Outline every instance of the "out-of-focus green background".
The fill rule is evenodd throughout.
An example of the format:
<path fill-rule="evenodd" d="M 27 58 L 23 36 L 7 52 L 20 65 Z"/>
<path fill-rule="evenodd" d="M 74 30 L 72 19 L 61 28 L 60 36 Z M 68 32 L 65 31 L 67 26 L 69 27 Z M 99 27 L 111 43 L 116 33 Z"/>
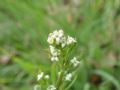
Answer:
<path fill-rule="evenodd" d="M 83 61 L 80 66 L 78 77 L 76 81 L 70 90 L 120 90 L 120 0 L 0 0 L 0 90 L 33 90 L 34 85 L 36 84 L 36 77 L 38 70 L 42 70 L 48 72 L 51 70 L 50 67 L 51 63 L 49 59 L 48 53 L 47 51 L 48 45 L 46 40 L 49 33 L 57 29 L 62 29 L 68 34 L 77 38 L 78 43 L 76 48 L 75 55 L 81 57 Z"/>

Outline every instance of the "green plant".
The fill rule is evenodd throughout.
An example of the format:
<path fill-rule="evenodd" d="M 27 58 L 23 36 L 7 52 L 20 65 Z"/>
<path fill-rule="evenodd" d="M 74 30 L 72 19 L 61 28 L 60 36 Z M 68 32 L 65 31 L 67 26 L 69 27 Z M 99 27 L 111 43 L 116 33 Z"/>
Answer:
<path fill-rule="evenodd" d="M 70 60 L 70 56 L 71 52 L 76 45 L 77 41 L 76 42 L 75 38 L 71 37 L 68 35 L 68 36 L 64 34 L 63 30 L 57 30 L 55 31 L 54 32 L 49 34 L 48 39 L 49 40 L 47 40 L 49 44 L 51 61 L 53 62 L 53 66 L 51 67 L 53 67 L 51 76 L 48 76 L 50 75 L 43 73 L 45 72 L 40 72 L 42 73 L 38 74 L 37 79 L 39 83 L 39 88 L 43 90 L 45 90 L 47 87 L 47 90 L 68 90 L 71 85 L 71 83 L 72 85 L 75 78 L 76 80 L 77 75 L 75 74 L 80 63 L 75 56 L 74 58 Z M 37 87 L 38 89 L 38 85 L 36 88 L 35 86 L 35 90 L 36 90 Z"/>

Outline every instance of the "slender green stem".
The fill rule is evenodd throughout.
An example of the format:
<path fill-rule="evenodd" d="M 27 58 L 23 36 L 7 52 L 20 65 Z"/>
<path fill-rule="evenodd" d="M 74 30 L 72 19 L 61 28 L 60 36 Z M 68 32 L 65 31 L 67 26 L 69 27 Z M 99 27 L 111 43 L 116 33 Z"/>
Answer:
<path fill-rule="evenodd" d="M 63 78 L 65 73 L 65 70 L 67 70 L 69 64 L 69 62 L 68 62 L 68 56 L 69 56 L 70 49 L 67 50 L 66 54 L 65 53 L 63 54 L 63 57 L 64 59 L 63 59 L 63 62 L 62 65 L 61 65 L 62 67 L 61 67 L 61 71 L 57 81 L 56 86 L 57 87 L 56 90 L 60 90 L 61 85 L 64 83 L 62 81 L 63 81 Z M 64 52 L 64 51 L 63 52 Z"/>
<path fill-rule="evenodd" d="M 63 59 L 63 65 L 62 63 L 61 67 L 62 65 L 60 75 L 58 77 L 57 83 L 56 84 L 57 90 L 60 90 L 60 86 L 62 85 L 62 82 L 65 71 L 65 61 L 67 60 Z"/>
<path fill-rule="evenodd" d="M 57 85 L 57 90 L 59 90 L 62 83 L 63 78 L 64 74 L 64 70 L 63 72 L 62 70 L 58 78 Z"/>

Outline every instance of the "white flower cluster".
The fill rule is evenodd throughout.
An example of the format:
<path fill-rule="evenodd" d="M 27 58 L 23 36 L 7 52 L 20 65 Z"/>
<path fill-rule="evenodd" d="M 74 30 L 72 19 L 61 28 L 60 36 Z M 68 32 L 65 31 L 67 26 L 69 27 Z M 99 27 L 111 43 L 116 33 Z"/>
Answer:
<path fill-rule="evenodd" d="M 48 90 L 56 90 L 55 86 L 54 85 L 50 85 L 47 89 Z"/>
<path fill-rule="evenodd" d="M 57 30 L 55 31 L 54 32 L 49 34 L 48 39 L 49 40 L 47 40 L 49 44 L 54 44 L 54 43 L 58 45 L 61 43 L 61 40 L 64 35 L 64 34 L 63 30 L 59 30 L 58 32 Z"/>
<path fill-rule="evenodd" d="M 49 79 L 49 75 L 44 75 L 44 72 L 40 72 L 42 73 L 38 74 L 37 79 L 38 81 L 42 79 L 43 78 L 48 80 Z M 48 86 L 47 90 L 56 90 L 55 86 L 53 85 L 49 85 L 51 86 Z M 34 90 L 37 90 L 37 88 L 36 86 Z"/>
<path fill-rule="evenodd" d="M 77 67 L 80 63 L 75 56 L 71 61 L 71 64 L 75 67 Z M 73 74 L 69 73 L 65 75 L 65 80 L 67 81 L 71 81 L 72 77 L 72 75 Z M 66 71 L 66 73 L 67 73 L 67 72 Z"/>
<path fill-rule="evenodd" d="M 77 60 L 75 56 L 71 61 L 71 62 L 75 68 L 76 67 L 80 64 L 80 61 Z"/>
<path fill-rule="evenodd" d="M 68 74 L 66 74 L 65 79 L 67 81 L 71 81 L 72 77 L 72 74 L 70 73 Z"/>
<path fill-rule="evenodd" d="M 41 80 L 43 77 L 46 79 L 49 79 L 49 75 L 46 75 L 44 76 L 44 72 L 41 72 L 41 73 L 37 75 L 37 81 Z"/>
<path fill-rule="evenodd" d="M 50 45 L 50 50 L 52 57 L 51 56 L 51 61 L 59 61 L 60 50 L 55 47 L 56 46 L 61 46 L 59 47 L 63 48 L 70 45 L 77 43 L 76 42 L 75 38 L 69 36 L 65 36 L 64 31 L 62 30 L 58 30 L 54 31 L 54 32 L 49 34 L 47 41 Z"/>
<path fill-rule="evenodd" d="M 58 56 L 60 55 L 60 50 L 58 50 L 54 47 L 51 45 L 49 46 L 52 57 L 51 56 L 51 61 L 58 61 L 59 60 Z"/>
<path fill-rule="evenodd" d="M 76 41 L 73 37 L 68 36 L 67 41 L 67 45 L 69 45 L 77 42 Z"/>
<path fill-rule="evenodd" d="M 62 30 L 58 30 L 54 31 L 54 32 L 49 34 L 48 39 L 47 38 L 48 43 L 52 45 L 52 44 L 59 45 L 63 48 L 67 45 L 68 45 L 76 43 L 76 42 L 75 38 L 69 36 L 65 36 L 64 33 L 64 31 Z"/>

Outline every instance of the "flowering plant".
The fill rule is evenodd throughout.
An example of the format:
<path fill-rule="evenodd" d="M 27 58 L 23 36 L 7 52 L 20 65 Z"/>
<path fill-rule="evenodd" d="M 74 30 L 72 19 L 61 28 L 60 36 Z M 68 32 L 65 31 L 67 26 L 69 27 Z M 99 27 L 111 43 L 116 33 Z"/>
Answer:
<path fill-rule="evenodd" d="M 70 60 L 70 57 L 69 57 L 72 50 L 76 45 L 77 42 L 76 39 L 70 36 L 65 35 L 63 30 L 55 30 L 54 32 L 49 34 L 47 41 L 49 44 L 50 57 L 53 64 L 53 69 L 55 70 L 51 71 L 54 73 L 50 75 L 46 74 L 43 73 L 45 72 L 41 72 L 37 77 L 37 81 L 40 82 L 40 85 L 35 87 L 35 90 L 37 90 L 37 88 L 39 88 L 38 90 L 68 90 L 71 85 L 72 85 L 72 81 L 73 81 L 76 75 L 75 76 L 75 71 L 76 71 L 80 63 L 77 59 L 76 57 L 72 57 L 74 58 Z"/>

